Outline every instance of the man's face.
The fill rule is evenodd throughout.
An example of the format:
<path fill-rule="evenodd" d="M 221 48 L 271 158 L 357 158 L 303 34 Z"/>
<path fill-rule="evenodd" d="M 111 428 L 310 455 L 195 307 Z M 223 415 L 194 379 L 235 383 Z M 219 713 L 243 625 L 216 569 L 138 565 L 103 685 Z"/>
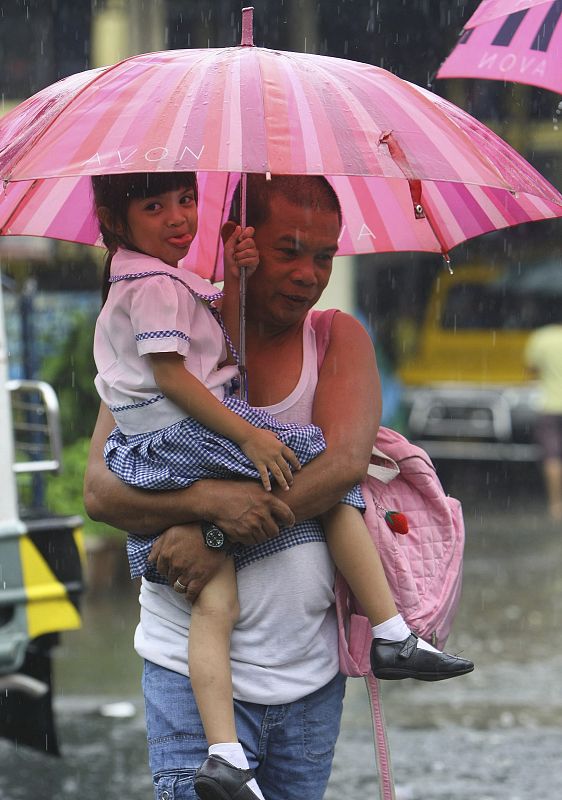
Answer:
<path fill-rule="evenodd" d="M 340 226 L 337 212 L 300 208 L 279 195 L 272 195 L 269 220 L 256 230 L 255 239 L 260 258 L 259 268 L 248 282 L 247 297 L 247 314 L 250 321 L 267 323 L 284 326 L 300 321 L 319 299 L 329 280 L 331 274 L 333 258 L 337 251 Z"/>

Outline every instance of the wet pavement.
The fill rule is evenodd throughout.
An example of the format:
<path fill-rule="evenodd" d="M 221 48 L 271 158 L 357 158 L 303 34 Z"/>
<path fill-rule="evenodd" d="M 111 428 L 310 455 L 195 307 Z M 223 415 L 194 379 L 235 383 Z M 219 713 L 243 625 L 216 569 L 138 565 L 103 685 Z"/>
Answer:
<path fill-rule="evenodd" d="M 562 547 L 562 525 L 552 525 L 544 515 L 541 488 L 533 474 L 488 475 L 486 470 L 463 470 L 445 480 L 448 490 L 462 499 L 467 530 L 463 597 L 447 649 L 467 655 L 478 664 L 474 674 L 438 684 L 423 684 L 412 681 L 382 684 L 398 800 L 532 800 L 562 797 Z M 56 656 L 55 669 L 57 719 L 63 757 L 56 760 L 0 740 L 0 800 L 61 800 L 78 797 L 82 800 L 148 800 L 153 795 L 146 765 L 139 662 L 130 645 L 139 606 L 132 586 L 121 592 L 103 592 L 85 598 L 83 631 L 66 634 Z M 378 796 L 367 696 L 362 680 L 349 681 L 342 729 L 326 800 L 367 800 Z M 133 716 L 120 718 L 101 715 L 107 703 L 128 700 Z"/>

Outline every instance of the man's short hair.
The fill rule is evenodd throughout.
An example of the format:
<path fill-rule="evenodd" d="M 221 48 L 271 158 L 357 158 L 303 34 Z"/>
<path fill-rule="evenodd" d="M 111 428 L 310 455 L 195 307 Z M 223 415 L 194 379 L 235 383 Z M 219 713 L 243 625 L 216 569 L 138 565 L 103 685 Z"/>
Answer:
<path fill-rule="evenodd" d="M 312 175 L 274 175 L 268 180 L 264 174 L 248 174 L 247 179 L 246 208 L 246 224 L 257 228 L 268 221 L 271 211 L 270 201 L 272 197 L 277 196 L 283 197 L 286 201 L 300 208 L 306 208 L 337 213 L 340 227 L 342 223 L 342 216 L 341 207 L 336 192 L 324 176 Z M 240 183 L 234 194 L 228 218 L 240 224 Z"/>

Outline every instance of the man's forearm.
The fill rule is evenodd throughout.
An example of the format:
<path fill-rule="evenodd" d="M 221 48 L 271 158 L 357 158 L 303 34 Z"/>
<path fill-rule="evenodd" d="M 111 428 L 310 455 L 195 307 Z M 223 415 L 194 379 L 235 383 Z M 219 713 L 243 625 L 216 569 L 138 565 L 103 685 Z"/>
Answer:
<path fill-rule="evenodd" d="M 103 449 L 107 436 L 114 426 L 114 421 L 108 409 L 102 403 L 92 438 L 84 482 L 84 499 L 86 511 L 91 518 L 123 530 L 149 535 L 158 533 L 171 526 L 195 521 L 206 517 L 208 507 L 213 501 L 213 487 L 208 485 L 204 487 L 195 484 L 188 489 L 162 492 L 153 492 L 140 490 L 123 482 L 107 468 L 103 456 Z"/>
<path fill-rule="evenodd" d="M 207 518 L 208 510 L 212 505 L 213 488 L 210 481 L 203 486 L 202 482 L 195 483 L 190 488 L 175 491 L 147 492 L 125 484 L 116 476 L 107 470 L 101 470 L 88 478 L 84 496 L 86 511 L 91 518 L 126 531 L 132 531 L 141 535 L 151 535 L 159 533 L 169 527 Z"/>
<path fill-rule="evenodd" d="M 324 453 L 313 460 L 294 476 L 294 482 L 289 492 L 273 489 L 289 506 L 293 512 L 297 522 L 319 516 L 338 503 L 351 488 L 365 477 L 369 459 L 341 450 L 336 456 L 328 448 Z"/>
<path fill-rule="evenodd" d="M 157 492 L 137 489 L 124 483 L 107 468 L 103 456 L 104 443 L 115 422 L 107 408 L 102 403 L 92 438 L 84 483 L 84 500 L 86 510 L 90 517 L 126 531 L 133 531 L 142 535 L 153 535 L 170 527 L 204 519 L 216 522 L 235 540 L 247 544 L 257 543 L 278 534 L 278 528 L 294 524 L 294 517 L 286 504 L 265 490 L 256 481 L 200 480 L 188 488 L 175 491 Z"/>

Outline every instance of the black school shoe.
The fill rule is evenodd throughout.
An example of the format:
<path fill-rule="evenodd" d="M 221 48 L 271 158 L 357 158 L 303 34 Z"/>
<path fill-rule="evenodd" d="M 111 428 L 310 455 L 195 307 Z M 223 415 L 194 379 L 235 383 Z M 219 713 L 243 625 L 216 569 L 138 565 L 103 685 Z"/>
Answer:
<path fill-rule="evenodd" d="M 200 800 L 257 800 L 257 796 L 246 784 L 255 777 L 253 770 L 237 768 L 218 755 L 210 755 L 196 772 L 194 780 L 195 791 Z"/>
<path fill-rule="evenodd" d="M 406 639 L 398 642 L 375 638 L 371 644 L 370 659 L 372 672 L 378 679 L 397 680 L 409 678 L 425 681 L 440 681 L 469 673 L 474 670 L 474 665 L 471 661 L 444 653 L 425 650 L 417 647 L 417 636 L 411 633 Z"/>

